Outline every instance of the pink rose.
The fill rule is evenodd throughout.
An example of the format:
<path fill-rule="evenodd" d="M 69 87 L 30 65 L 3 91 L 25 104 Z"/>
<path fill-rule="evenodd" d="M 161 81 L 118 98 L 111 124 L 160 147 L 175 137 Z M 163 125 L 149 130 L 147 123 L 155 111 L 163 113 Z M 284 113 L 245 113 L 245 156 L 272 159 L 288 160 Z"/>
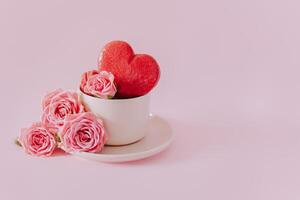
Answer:
<path fill-rule="evenodd" d="M 39 156 L 48 156 L 52 155 L 53 152 L 57 145 L 57 143 L 54 135 L 50 132 L 48 128 L 46 127 L 41 123 L 33 123 L 31 127 L 22 129 L 21 132 L 20 136 L 18 140 L 24 149 L 28 154 Z"/>
<path fill-rule="evenodd" d="M 97 70 L 93 70 L 87 72 L 82 75 L 82 78 L 80 87 L 81 91 L 88 95 L 97 97 L 105 99 L 111 98 L 115 95 L 117 91 L 116 87 L 114 83 L 114 76 L 113 74 L 106 71 L 102 71 L 98 72 Z"/>
<path fill-rule="evenodd" d="M 80 101 L 76 92 L 66 91 L 65 91 L 61 89 L 57 89 L 47 94 L 44 98 L 42 104 L 43 110 L 42 121 L 53 133 L 57 133 L 59 128 L 64 125 L 64 120 L 67 115 L 72 114 L 80 113 L 84 112 L 84 108 Z"/>
<path fill-rule="evenodd" d="M 86 87 L 87 82 L 91 76 L 98 75 L 99 73 L 99 71 L 97 70 L 90 70 L 92 71 L 88 71 L 83 74 L 82 73 L 81 79 L 80 88 L 83 92 L 84 90 L 85 85 Z"/>
<path fill-rule="evenodd" d="M 67 152 L 100 152 L 103 148 L 106 141 L 106 133 L 103 124 L 104 123 L 93 114 L 89 112 L 84 113 L 69 115 L 65 118 L 65 122 L 60 132 L 60 137 L 62 144 L 62 148 Z"/>

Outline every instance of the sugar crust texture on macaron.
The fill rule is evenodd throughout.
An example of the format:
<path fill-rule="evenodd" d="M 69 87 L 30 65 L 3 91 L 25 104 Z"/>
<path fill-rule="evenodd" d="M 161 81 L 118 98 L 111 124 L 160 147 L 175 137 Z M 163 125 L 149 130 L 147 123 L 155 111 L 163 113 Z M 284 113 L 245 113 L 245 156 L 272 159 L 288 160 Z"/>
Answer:
<path fill-rule="evenodd" d="M 117 91 L 116 98 L 130 98 L 135 97 L 142 96 L 150 92 L 157 84 L 159 80 L 160 76 L 160 69 L 158 64 L 155 59 L 151 56 L 146 54 L 135 54 L 131 46 L 127 42 L 123 41 L 112 41 L 105 45 L 99 57 L 98 62 L 98 66 L 101 71 L 104 70 L 112 73 L 115 77 L 115 83 L 117 87 Z"/>

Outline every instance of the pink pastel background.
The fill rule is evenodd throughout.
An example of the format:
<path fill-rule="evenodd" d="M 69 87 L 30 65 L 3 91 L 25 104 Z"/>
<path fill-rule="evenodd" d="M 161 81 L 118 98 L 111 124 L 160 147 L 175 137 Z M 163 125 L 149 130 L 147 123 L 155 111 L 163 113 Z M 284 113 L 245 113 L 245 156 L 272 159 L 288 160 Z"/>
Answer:
<path fill-rule="evenodd" d="M 299 0 L 262 0 L 150 1 L 79 1 L 63 0 L 42 1 L 0 0 L 0 53 L 1 81 L 0 184 L 0 198 L 12 200 L 31 199 L 178 199 L 222 199 L 235 200 L 300 199 L 300 97 L 299 93 L 300 85 L 299 75 L 300 59 L 300 21 Z M 47 159 L 36 158 L 25 155 L 13 142 L 20 129 L 39 119 L 41 112 L 40 100 L 47 91 L 57 88 L 76 88 L 81 73 L 95 66 L 101 47 L 107 42 L 116 39 L 123 39 L 131 43 L 137 52 L 147 52 L 157 58 L 162 70 L 161 81 L 152 96 L 152 111 L 167 120 L 173 128 L 175 139 L 170 149 L 152 158 L 126 164 L 106 164 L 82 160 L 68 155 L 61 155 Z"/>

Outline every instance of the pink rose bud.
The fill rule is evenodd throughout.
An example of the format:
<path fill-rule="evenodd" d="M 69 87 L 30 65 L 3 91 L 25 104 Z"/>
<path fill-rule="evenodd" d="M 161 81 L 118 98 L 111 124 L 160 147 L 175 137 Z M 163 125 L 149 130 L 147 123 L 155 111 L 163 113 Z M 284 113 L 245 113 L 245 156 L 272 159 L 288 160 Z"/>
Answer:
<path fill-rule="evenodd" d="M 19 142 L 25 151 L 26 153 L 37 156 L 44 156 L 48 157 L 48 156 L 52 155 L 53 152 L 57 145 L 57 143 L 55 137 L 50 131 L 50 130 L 41 123 L 33 123 L 31 127 L 22 129 L 21 132 L 20 136 L 18 139 Z"/>
<path fill-rule="evenodd" d="M 93 114 L 89 112 L 86 113 L 84 113 L 69 115 L 65 118 L 65 122 L 60 132 L 60 137 L 62 144 L 62 148 L 67 152 L 100 152 L 103 148 L 106 141 L 106 133 L 103 124 L 104 123 Z"/>
<path fill-rule="evenodd" d="M 82 76 L 80 87 L 81 91 L 88 95 L 106 99 L 114 97 L 117 91 L 116 87 L 114 83 L 114 76 L 113 74 L 106 71 L 102 71 L 98 72 L 97 70 L 93 70 L 91 71 L 85 72 Z"/>
<path fill-rule="evenodd" d="M 84 108 L 82 104 L 79 100 L 79 98 L 76 92 L 66 91 L 65 91 L 61 89 L 57 89 L 47 94 L 44 98 L 42 104 L 43 110 L 42 121 L 53 133 L 57 133 L 59 128 L 64 125 L 64 120 L 67 115 L 72 114 L 80 113 L 84 112 Z"/>
<path fill-rule="evenodd" d="M 97 70 L 90 70 L 92 71 L 88 71 L 83 74 L 82 73 L 81 79 L 80 88 L 83 92 L 84 90 L 85 85 L 86 87 L 87 82 L 89 79 L 91 77 L 95 75 L 98 75 L 99 73 L 99 71 Z"/>

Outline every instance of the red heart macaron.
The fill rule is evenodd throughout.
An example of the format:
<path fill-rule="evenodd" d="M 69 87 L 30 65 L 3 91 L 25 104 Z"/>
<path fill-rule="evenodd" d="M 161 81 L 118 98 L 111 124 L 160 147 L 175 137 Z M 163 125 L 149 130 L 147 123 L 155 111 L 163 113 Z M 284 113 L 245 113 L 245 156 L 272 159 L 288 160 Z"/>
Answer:
<path fill-rule="evenodd" d="M 155 87 L 159 80 L 160 76 L 160 71 L 159 66 L 155 59 L 149 55 L 143 54 L 135 54 L 133 50 L 129 44 L 123 41 L 112 41 L 104 46 L 98 61 L 98 66 L 101 71 L 107 71 L 112 73 L 115 77 L 115 83 L 117 87 L 117 91 L 116 98 L 130 98 L 135 97 L 142 96 L 148 93 Z"/>

